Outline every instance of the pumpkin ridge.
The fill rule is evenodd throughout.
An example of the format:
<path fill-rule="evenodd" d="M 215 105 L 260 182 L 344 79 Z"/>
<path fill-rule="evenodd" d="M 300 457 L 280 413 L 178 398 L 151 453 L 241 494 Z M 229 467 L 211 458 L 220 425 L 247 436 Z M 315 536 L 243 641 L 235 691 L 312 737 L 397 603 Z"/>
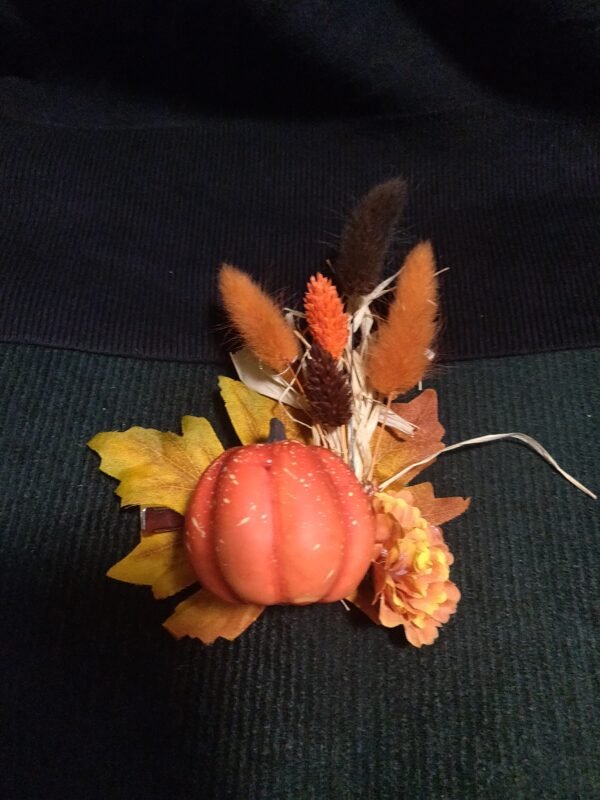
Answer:
<path fill-rule="evenodd" d="M 223 583 L 234 598 L 240 604 L 244 603 L 225 576 L 222 569 L 219 552 L 215 542 L 217 505 L 212 497 L 209 513 L 209 522 L 207 536 L 211 550 L 215 556 L 214 561 L 215 567 Z M 240 448 L 236 447 L 226 451 L 229 455 L 224 457 L 220 462 L 218 472 L 214 479 L 217 485 L 230 459 Z"/>
<path fill-rule="evenodd" d="M 283 571 L 281 568 L 281 562 L 277 544 L 277 531 L 281 529 L 282 523 L 282 518 L 280 504 L 278 501 L 278 495 L 272 491 L 273 487 L 272 470 L 274 460 L 272 457 L 271 464 L 264 464 L 265 471 L 269 474 L 268 488 L 269 486 L 269 503 L 273 520 L 271 542 L 271 548 L 273 555 L 273 561 L 274 565 L 273 576 L 274 583 L 280 595 L 286 598 L 281 603 L 290 603 L 290 593 L 289 588 L 283 578 Z M 278 447 L 275 452 L 279 453 L 281 448 Z"/>
<path fill-rule="evenodd" d="M 343 536 L 341 552 L 337 563 L 336 574 L 329 588 L 322 593 L 322 598 L 326 597 L 331 591 L 338 581 L 339 576 L 344 562 L 344 558 L 347 548 L 349 533 L 349 525 L 345 524 L 348 520 L 348 516 L 345 512 L 344 506 L 338 491 L 338 487 L 320 453 L 319 456 L 324 471 L 325 479 L 330 490 L 336 508 L 341 519 L 344 523 L 342 527 L 343 531 Z"/>
<path fill-rule="evenodd" d="M 340 519 L 343 524 L 344 534 L 342 556 L 339 563 L 338 574 L 328 590 L 324 595 L 321 602 L 332 602 L 332 597 L 340 599 L 339 593 L 341 588 L 346 586 L 350 575 L 355 574 L 353 569 L 349 574 L 348 567 L 348 559 L 356 563 L 357 549 L 355 541 L 355 533 L 361 538 L 362 534 L 354 527 L 359 523 L 354 517 L 355 513 L 361 514 L 360 509 L 351 510 L 345 503 L 345 496 L 339 490 L 344 480 L 343 475 L 336 469 L 329 469 L 330 456 L 328 452 L 319 454 L 330 483 L 334 486 L 336 506 L 340 513 Z M 370 562 L 370 558 L 365 562 L 363 575 L 357 580 L 357 584 L 367 571 Z M 354 475 L 360 492 L 364 494 L 364 488 Z M 352 472 L 348 465 L 344 464 L 347 469 Z"/>

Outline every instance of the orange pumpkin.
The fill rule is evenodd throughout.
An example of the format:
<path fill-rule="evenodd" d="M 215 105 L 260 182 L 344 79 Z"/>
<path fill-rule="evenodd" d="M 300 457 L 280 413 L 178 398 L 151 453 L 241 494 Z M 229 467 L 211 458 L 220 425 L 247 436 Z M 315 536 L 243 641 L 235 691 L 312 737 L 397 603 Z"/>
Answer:
<path fill-rule="evenodd" d="M 229 449 L 217 458 L 201 476 L 187 510 L 185 536 L 191 563 L 202 585 L 225 601 L 265 604 L 303 604 L 339 601 L 357 587 L 369 567 L 375 538 L 375 522 L 368 497 L 352 471 L 341 459 L 327 449 L 291 441 L 281 441 Z"/>

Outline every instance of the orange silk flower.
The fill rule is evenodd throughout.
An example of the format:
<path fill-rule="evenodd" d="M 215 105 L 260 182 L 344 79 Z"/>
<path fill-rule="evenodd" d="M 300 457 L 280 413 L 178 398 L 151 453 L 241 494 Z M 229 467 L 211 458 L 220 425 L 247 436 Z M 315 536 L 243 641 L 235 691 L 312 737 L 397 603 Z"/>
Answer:
<path fill-rule="evenodd" d="M 386 627 L 404 626 L 406 637 L 411 644 L 417 647 L 434 642 L 438 635 L 438 629 L 455 612 L 461 591 L 449 579 L 449 570 L 453 557 L 444 540 L 440 528 L 429 524 L 421 515 L 409 490 L 376 493 L 373 500 L 378 523 L 378 553 L 373 568 L 375 602 L 379 604 L 379 621 Z"/>

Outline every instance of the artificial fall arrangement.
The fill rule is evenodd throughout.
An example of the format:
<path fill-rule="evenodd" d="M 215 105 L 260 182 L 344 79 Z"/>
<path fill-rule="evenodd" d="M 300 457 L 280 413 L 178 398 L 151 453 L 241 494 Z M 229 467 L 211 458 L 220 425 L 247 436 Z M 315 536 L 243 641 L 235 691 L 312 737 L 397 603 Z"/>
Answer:
<path fill-rule="evenodd" d="M 220 392 L 241 446 L 224 450 L 207 419 L 184 415 L 181 435 L 136 427 L 123 432 L 98 433 L 88 445 L 101 456 L 100 469 L 120 482 L 116 491 L 123 506 L 141 506 L 140 544 L 107 572 L 112 579 L 151 586 L 155 598 L 166 598 L 198 584 L 198 589 L 180 602 L 164 625 L 174 637 L 193 636 L 210 645 L 219 636 L 231 640 L 246 630 L 269 605 L 343 602 L 357 606 L 374 622 L 389 628 L 403 626 L 407 641 L 417 647 L 435 642 L 439 629 L 456 610 L 461 592 L 449 577 L 453 559 L 440 526 L 467 510 L 469 500 L 458 497 L 436 497 L 431 483 L 412 480 L 444 450 L 505 438 L 517 439 L 531 447 L 584 493 L 593 494 L 561 469 L 539 443 L 522 433 L 494 434 L 444 447 L 435 390 L 420 388 L 433 363 L 438 325 L 438 273 L 431 244 L 423 241 L 411 250 L 397 273 L 382 281 L 384 262 L 404 204 L 405 183 L 397 178 L 373 188 L 358 204 L 343 233 L 331 280 L 318 273 L 309 279 L 301 309 L 283 309 L 246 274 L 234 266 L 222 265 L 218 278 L 222 303 L 242 346 L 231 355 L 239 380 L 219 378 Z M 420 391 L 409 401 L 400 398 L 417 387 Z"/>

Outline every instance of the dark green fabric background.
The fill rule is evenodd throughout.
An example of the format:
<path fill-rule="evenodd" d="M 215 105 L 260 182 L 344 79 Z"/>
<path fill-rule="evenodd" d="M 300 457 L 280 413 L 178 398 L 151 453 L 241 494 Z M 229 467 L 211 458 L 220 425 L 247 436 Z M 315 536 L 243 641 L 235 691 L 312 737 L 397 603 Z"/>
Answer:
<path fill-rule="evenodd" d="M 443 324 L 436 379 L 449 442 L 483 433 L 516 430 L 538 437 L 564 467 L 598 492 L 599 345 L 600 5 L 592 0 L 294 0 L 178 0 L 51 0 L 0 0 L 0 474 L 4 496 L 0 506 L 0 798 L 10 800 L 592 800 L 600 800 L 598 504 L 581 494 L 523 446 L 504 443 L 448 454 L 426 472 L 440 493 L 472 495 L 470 512 L 446 527 L 463 600 L 435 646 L 416 650 L 339 605 L 272 608 L 235 643 L 175 642 L 160 625 L 177 601 L 155 602 L 149 591 L 108 580 L 104 574 L 137 540 L 137 513 L 119 510 L 111 482 L 85 444 L 95 432 L 139 424 L 177 431 L 182 414 L 205 414 L 234 443 L 216 392 L 217 360 L 227 358 L 215 293 L 215 270 L 223 259 L 238 263 L 291 303 L 299 301 L 307 279 L 333 251 L 354 201 L 379 181 L 401 174 L 409 183 L 409 201 L 388 268 L 421 238 L 431 238 L 440 268 Z"/>
<path fill-rule="evenodd" d="M 110 581 L 103 572 L 136 541 L 137 514 L 119 511 L 113 481 L 97 471 L 97 458 L 84 444 L 96 432 L 138 424 L 176 430 L 182 414 L 208 415 L 230 444 L 234 442 L 215 390 L 219 366 L 145 361 L 7 344 L 0 346 L 0 471 L 3 489 L 0 547 L 0 633 L 3 651 L 2 707 L 8 735 L 2 738 L 0 769 L 6 798 L 199 798 L 275 800 L 390 798 L 533 798 L 587 800 L 600 796 L 598 757 L 598 505 L 572 488 L 537 457 L 519 445 L 502 443 L 447 455 L 425 473 L 440 493 L 472 495 L 469 513 L 445 527 L 456 560 L 452 575 L 464 594 L 457 613 L 434 646 L 417 650 L 402 644 L 402 635 L 379 629 L 338 605 L 271 608 L 240 640 L 207 648 L 192 640 L 174 642 L 159 625 L 175 603 L 154 601 L 149 591 Z M 539 438 L 565 468 L 597 491 L 598 351 L 588 350 L 460 363 L 441 368 L 433 383 L 440 391 L 440 416 L 452 441 L 484 433 L 518 430 Z"/>

